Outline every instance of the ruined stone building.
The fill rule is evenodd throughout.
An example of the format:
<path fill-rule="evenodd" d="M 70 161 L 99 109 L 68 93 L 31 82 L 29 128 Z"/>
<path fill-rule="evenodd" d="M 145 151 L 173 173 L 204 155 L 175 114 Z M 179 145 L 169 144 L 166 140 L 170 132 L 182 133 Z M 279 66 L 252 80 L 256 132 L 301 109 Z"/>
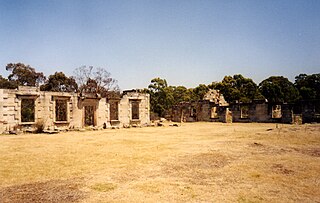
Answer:
<path fill-rule="evenodd" d="M 307 100 L 301 101 L 295 104 L 293 110 L 294 114 L 300 115 L 302 119 L 302 122 L 307 123 L 311 123 L 315 122 L 316 123 L 320 123 L 320 101 L 319 99 L 316 99 L 312 100 Z"/>
<path fill-rule="evenodd" d="M 303 123 L 320 122 L 320 100 L 306 101 L 302 101 L 294 104 L 269 102 L 265 100 L 255 100 L 249 103 L 237 103 L 229 105 L 233 115 L 232 117 L 234 122 L 263 122 L 286 123 Z"/>
<path fill-rule="evenodd" d="M 320 122 L 320 100 L 307 101 L 303 101 L 296 104 L 289 104 L 280 102 L 276 103 L 269 102 L 265 100 L 257 100 L 247 103 L 236 103 L 228 104 L 224 99 L 223 95 L 217 90 L 211 90 L 205 95 L 203 100 L 195 102 L 185 102 L 174 106 L 170 113 L 170 120 L 177 122 L 183 121 L 186 122 L 204 121 L 217 122 L 244 122 L 287 123 L 297 123 Z"/>
<path fill-rule="evenodd" d="M 220 94 L 219 90 L 210 90 L 205 95 L 203 100 L 194 102 L 185 102 L 174 106 L 170 112 L 171 120 L 177 122 L 183 121 L 184 122 L 206 121 L 219 122 L 230 122 L 230 117 L 229 104 L 225 100 L 222 94 Z"/>
<path fill-rule="evenodd" d="M 149 112 L 150 108 L 149 103 L 150 98 L 148 94 L 141 93 L 137 91 L 125 91 L 120 98 L 111 99 L 103 98 L 96 94 L 84 94 L 60 92 L 54 92 L 40 91 L 39 88 L 33 87 L 21 86 L 17 89 L 0 89 L 0 133 L 11 131 L 21 130 L 21 131 L 34 129 L 36 125 L 43 124 L 46 130 L 67 129 L 78 129 L 90 126 L 97 128 L 110 127 L 114 126 L 118 127 L 137 126 L 141 126 L 149 124 L 150 120 Z"/>
<path fill-rule="evenodd" d="M 292 105 L 287 104 L 283 103 L 272 103 L 268 102 L 265 100 L 255 100 L 249 103 L 235 103 L 231 105 L 232 117 L 233 122 L 264 122 L 268 123 L 272 122 L 277 123 L 293 123 L 293 116 Z"/>

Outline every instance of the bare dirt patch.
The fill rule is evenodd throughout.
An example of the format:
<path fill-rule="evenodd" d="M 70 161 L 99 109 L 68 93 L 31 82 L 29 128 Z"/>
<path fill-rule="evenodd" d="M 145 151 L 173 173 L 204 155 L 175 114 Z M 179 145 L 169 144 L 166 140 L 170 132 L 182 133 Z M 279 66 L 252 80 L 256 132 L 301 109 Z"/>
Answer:
<path fill-rule="evenodd" d="M 214 176 L 215 170 L 222 168 L 231 162 L 231 158 L 226 155 L 215 152 L 206 152 L 208 153 L 203 153 L 187 155 L 171 160 L 168 162 L 164 163 L 162 169 L 162 173 L 172 177 L 178 178 L 196 184 L 206 184 L 211 181 Z"/>
<path fill-rule="evenodd" d="M 247 150 L 253 154 L 270 155 L 283 155 L 294 152 L 296 150 L 294 150 L 289 147 L 278 145 L 266 143 L 254 142 L 253 143 L 249 143 L 247 146 L 252 149 Z"/>
<path fill-rule="evenodd" d="M 33 203 L 37 202 L 48 203 L 57 203 L 64 202 L 68 203 L 73 202 L 78 202 L 86 197 L 86 193 L 78 189 L 80 185 L 79 180 L 74 179 L 72 180 L 53 180 L 45 182 L 40 182 L 20 185 L 16 185 L 2 188 L 0 190 L 0 199 L 3 203 L 7 202 L 14 203 Z"/>
<path fill-rule="evenodd" d="M 272 167 L 271 167 L 274 172 L 281 174 L 289 175 L 294 173 L 294 171 L 290 169 L 288 169 L 281 164 L 273 164 Z"/>
<path fill-rule="evenodd" d="M 294 148 L 294 150 L 303 154 L 304 154 L 315 157 L 320 157 L 320 148 L 314 148 L 306 149 L 302 149 Z"/>

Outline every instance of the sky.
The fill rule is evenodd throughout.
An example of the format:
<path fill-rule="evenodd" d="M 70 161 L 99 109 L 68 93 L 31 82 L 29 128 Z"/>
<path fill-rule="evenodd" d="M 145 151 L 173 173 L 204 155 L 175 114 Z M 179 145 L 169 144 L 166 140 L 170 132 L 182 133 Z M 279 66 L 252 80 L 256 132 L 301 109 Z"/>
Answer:
<path fill-rule="evenodd" d="M 109 1 L 83 0 L 0 0 L 0 74 L 6 76 L 10 73 L 5 70 L 6 64 L 22 62 L 31 66 L 48 76 L 60 70 L 69 76 L 74 75 L 74 69 L 84 65 L 104 68 L 110 72 L 113 78 L 117 79 L 121 90 L 147 87 L 152 79 L 158 77 L 166 79 L 169 85 L 182 85 L 188 87 L 195 87 L 199 84 L 209 84 L 214 81 L 221 81 L 225 75 L 241 74 L 252 79 L 258 84 L 263 80 L 271 76 L 283 75 L 294 83 L 294 77 L 302 73 L 311 74 L 320 72 L 320 0 L 313 0 L 207 0 L 115 0 Z"/>

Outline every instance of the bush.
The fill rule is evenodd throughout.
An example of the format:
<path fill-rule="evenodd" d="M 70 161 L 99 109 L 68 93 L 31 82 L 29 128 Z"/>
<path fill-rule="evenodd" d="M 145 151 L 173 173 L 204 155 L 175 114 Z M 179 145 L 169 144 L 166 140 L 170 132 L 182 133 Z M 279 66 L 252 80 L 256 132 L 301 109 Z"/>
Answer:
<path fill-rule="evenodd" d="M 36 122 L 35 125 L 35 133 L 43 133 L 44 131 L 45 126 L 45 122 L 42 120 L 40 120 Z"/>

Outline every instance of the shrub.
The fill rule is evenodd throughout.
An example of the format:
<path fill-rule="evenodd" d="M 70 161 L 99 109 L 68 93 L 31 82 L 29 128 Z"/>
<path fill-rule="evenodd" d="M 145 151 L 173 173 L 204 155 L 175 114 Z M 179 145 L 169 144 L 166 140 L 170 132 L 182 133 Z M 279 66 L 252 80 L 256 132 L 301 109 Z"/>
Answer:
<path fill-rule="evenodd" d="M 44 120 L 40 120 L 36 122 L 35 125 L 35 133 L 43 133 L 45 127 L 45 123 Z"/>

